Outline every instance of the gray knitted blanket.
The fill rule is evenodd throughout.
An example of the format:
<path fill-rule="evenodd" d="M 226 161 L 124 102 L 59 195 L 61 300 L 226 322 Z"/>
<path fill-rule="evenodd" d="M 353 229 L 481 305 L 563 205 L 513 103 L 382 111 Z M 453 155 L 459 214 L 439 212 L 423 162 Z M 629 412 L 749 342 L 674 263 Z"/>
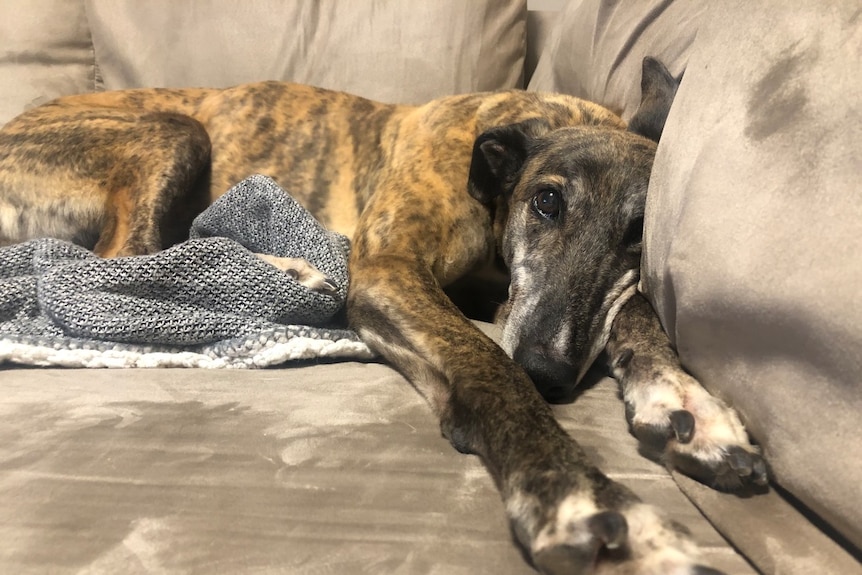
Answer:
<path fill-rule="evenodd" d="M 0 362 L 77 367 L 266 367 L 294 359 L 331 358 L 370 358 L 374 356 L 354 333 L 337 324 L 348 285 L 347 258 L 349 247 L 348 238 L 328 231 L 271 179 L 254 175 L 232 188 L 194 221 L 188 241 L 153 255 L 103 260 L 84 248 L 60 240 L 40 239 L 0 248 Z M 307 259 L 338 285 L 335 296 L 306 289 L 288 274 L 254 256 L 254 252 Z"/>

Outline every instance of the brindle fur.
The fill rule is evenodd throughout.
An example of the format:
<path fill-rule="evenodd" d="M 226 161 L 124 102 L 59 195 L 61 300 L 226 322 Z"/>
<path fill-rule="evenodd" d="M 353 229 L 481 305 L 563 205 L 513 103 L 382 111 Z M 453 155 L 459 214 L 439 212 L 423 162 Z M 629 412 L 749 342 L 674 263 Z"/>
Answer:
<path fill-rule="evenodd" d="M 351 326 L 419 389 L 440 419 L 442 432 L 458 450 L 479 454 L 497 480 L 514 533 L 536 565 L 544 573 L 707 573 L 697 564 L 695 547 L 680 529 L 595 468 L 559 424 L 526 372 L 461 314 L 441 288 L 491 260 L 497 247 L 514 271 L 505 339 L 511 354 L 522 360 L 549 397 L 560 384 L 573 384 L 607 340 L 611 363 L 622 384 L 636 435 L 648 430 L 681 467 L 709 480 L 715 476 L 694 451 L 679 448 L 699 444 L 702 416 L 683 400 L 669 411 L 650 402 L 650 378 L 670 365 L 673 376 L 682 373 L 671 351 L 656 357 L 653 348 L 668 345 L 650 309 L 629 304 L 639 263 L 639 221 L 655 144 L 627 131 L 621 119 L 600 106 L 567 96 L 512 91 L 446 97 L 418 107 L 380 104 L 350 95 L 286 83 L 266 82 L 219 90 L 138 90 L 66 97 L 22 114 L 0 130 L 0 244 L 48 235 L 80 242 L 106 257 L 151 253 L 176 240 L 197 211 L 244 177 L 259 172 L 275 178 L 328 227 L 352 237 L 348 315 Z M 555 227 L 535 218 L 529 207 L 537 186 L 554 186 L 565 195 L 567 219 Z M 724 453 L 755 452 L 744 439 L 719 446 L 713 468 L 728 466 Z M 537 303 L 533 321 L 519 310 L 526 296 Z M 541 323 L 553 313 L 566 320 L 548 328 Z M 732 473 L 739 483 L 753 474 Z M 640 423 L 640 409 L 651 416 Z"/>

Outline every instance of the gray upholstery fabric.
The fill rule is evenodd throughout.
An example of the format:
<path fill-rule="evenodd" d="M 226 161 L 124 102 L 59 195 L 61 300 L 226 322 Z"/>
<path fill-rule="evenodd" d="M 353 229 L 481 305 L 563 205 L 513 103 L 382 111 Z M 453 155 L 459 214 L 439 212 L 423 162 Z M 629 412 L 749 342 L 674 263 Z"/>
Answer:
<path fill-rule="evenodd" d="M 446 94 L 520 87 L 525 50 L 526 2 L 499 0 L 440 0 L 433 2 L 378 2 L 371 0 L 285 2 L 281 0 L 199 0 L 191 3 L 168 0 L 86 0 L 96 54 L 105 89 L 151 86 L 227 86 L 257 80 L 285 80 L 343 90 L 385 102 L 420 103 Z"/>
<path fill-rule="evenodd" d="M 527 0 L 444 0 L 431 3 L 319 0 L 287 2 L 280 0 L 200 0 L 177 2 L 170 0 L 5 0 L 0 3 L 0 125 L 26 109 L 60 96 L 97 90 L 147 86 L 222 86 L 268 79 L 292 81 L 347 91 L 388 102 L 420 103 L 450 93 L 513 88 L 523 85 Z"/>
<path fill-rule="evenodd" d="M 92 91 L 95 87 L 95 73 L 92 49 L 83 0 L 3 0 L 0 4 L 0 101 L 0 126 L 28 107 L 41 104 L 60 95 Z"/>
<path fill-rule="evenodd" d="M 494 482 L 477 457 L 458 454 L 440 434 L 439 423 L 427 405 L 406 380 L 386 365 L 347 362 L 277 370 L 13 370 L 1 371 L 0 436 L 0 524 L 4 538 L 0 553 L 0 573 L 71 575 L 231 574 L 288 575 L 536 575 L 513 542 Z M 703 548 L 703 561 L 732 575 L 755 573 L 686 500 L 662 466 L 638 455 L 636 440 L 627 432 L 622 403 L 613 380 L 603 379 L 572 404 L 554 407 L 560 421 L 607 472 L 689 528 Z"/>
<path fill-rule="evenodd" d="M 636 2 L 621 0 L 570 0 L 559 17 L 559 22 L 529 82 L 529 90 L 567 93 L 599 103 L 621 114 L 626 121 L 634 114 L 640 101 L 640 75 L 643 56 L 656 56 L 667 65 L 672 74 L 677 75 L 684 70 L 690 46 L 697 34 L 697 28 L 707 3 L 700 0 L 640 0 Z"/>
<path fill-rule="evenodd" d="M 673 477 L 680 488 L 706 516 L 719 532 L 725 535 L 742 554 L 763 573 L 786 575 L 861 575 L 862 569 L 859 560 L 836 542 L 832 532 L 824 532 L 818 524 L 801 515 L 799 509 L 773 491 L 766 495 L 743 498 L 733 494 L 722 493 L 706 487 L 692 479 L 675 472 Z"/>
<path fill-rule="evenodd" d="M 858 190 L 862 172 L 862 80 L 857 72 L 862 51 L 862 12 L 857 1 L 792 4 L 776 0 L 767 3 L 715 2 L 704 19 L 658 152 L 648 199 L 645 228 L 644 282 L 686 366 L 711 390 L 738 408 L 752 434 L 760 441 L 777 481 L 855 544 L 862 547 L 862 307 L 858 289 L 862 281 L 862 197 Z M 800 550 L 770 542 L 763 554 L 796 556 Z"/>

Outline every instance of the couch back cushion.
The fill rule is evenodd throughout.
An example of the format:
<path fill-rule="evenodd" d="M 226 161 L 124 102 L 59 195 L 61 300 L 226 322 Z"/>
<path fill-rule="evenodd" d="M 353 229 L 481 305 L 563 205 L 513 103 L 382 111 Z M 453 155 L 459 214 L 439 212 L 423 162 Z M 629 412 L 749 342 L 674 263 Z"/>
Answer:
<path fill-rule="evenodd" d="M 263 79 L 292 81 L 348 91 L 387 102 L 419 103 L 446 94 L 519 87 L 523 76 L 523 63 L 526 47 L 526 1 L 486 0 L 454 0 L 381 2 L 373 0 L 310 0 L 294 2 L 279 0 L 197 0 L 193 1 L 159 0 L 86 0 L 97 61 L 105 89 L 196 86 L 223 87 Z"/>
<path fill-rule="evenodd" d="M 522 87 L 526 46 L 527 0 L 437 0 L 433 2 L 356 0 L 245 0 L 3 0 L 0 4 L 0 78 L 0 125 L 26 109 L 63 95 L 107 89 L 196 86 L 223 87 L 258 80 L 286 80 L 348 91 L 383 101 L 418 103 L 448 94 Z"/>
<path fill-rule="evenodd" d="M 707 3 L 700 0 L 639 0 L 635 2 L 615 2 L 603 0 L 570 0 L 560 14 L 555 28 L 530 80 L 529 89 L 536 91 L 562 92 L 602 104 L 629 121 L 640 101 L 640 79 L 643 56 L 658 57 L 675 76 L 685 69 L 690 46 L 696 36 L 699 23 Z"/>
<path fill-rule="evenodd" d="M 862 280 L 860 220 L 862 216 L 859 154 L 862 149 L 862 80 L 853 71 L 862 53 L 858 1 L 831 2 L 829 11 L 802 2 L 791 9 L 781 0 L 754 5 L 741 0 L 713 3 L 702 25 L 658 151 L 647 202 L 643 280 L 686 364 L 709 388 L 734 404 L 762 445 L 779 482 L 852 541 L 862 548 L 862 508 L 859 504 L 862 475 L 862 302 L 859 291 Z"/>
<path fill-rule="evenodd" d="M 96 85 L 92 47 L 83 0 L 3 0 L 0 5 L 0 79 L 0 126 L 26 108 L 44 103 L 60 95 L 92 91 Z"/>

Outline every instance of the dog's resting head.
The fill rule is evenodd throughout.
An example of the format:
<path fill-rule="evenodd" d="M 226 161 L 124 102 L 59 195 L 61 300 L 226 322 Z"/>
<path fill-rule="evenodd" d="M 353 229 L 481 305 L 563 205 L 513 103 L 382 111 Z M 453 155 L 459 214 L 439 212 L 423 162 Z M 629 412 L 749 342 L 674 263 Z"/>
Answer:
<path fill-rule="evenodd" d="M 594 126 L 556 128 L 541 118 L 488 130 L 475 141 L 470 176 L 470 192 L 478 201 L 496 204 L 498 247 L 511 275 L 509 298 L 497 318 L 503 328 L 503 347 L 530 375 L 542 395 L 549 401 L 565 399 L 606 344 L 616 312 L 636 290 L 639 274 L 643 218 L 648 182 L 657 144 L 643 135 L 659 137 L 677 84 L 662 65 L 651 59 L 644 63 L 643 101 L 628 131 Z"/>

